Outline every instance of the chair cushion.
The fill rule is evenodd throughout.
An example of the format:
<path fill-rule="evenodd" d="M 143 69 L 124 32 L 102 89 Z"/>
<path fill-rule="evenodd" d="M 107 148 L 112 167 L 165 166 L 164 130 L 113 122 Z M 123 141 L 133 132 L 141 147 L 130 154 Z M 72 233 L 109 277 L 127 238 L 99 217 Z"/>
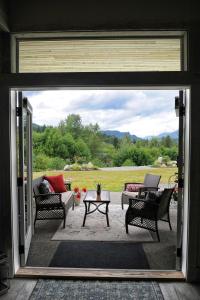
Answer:
<path fill-rule="evenodd" d="M 62 173 L 61 175 L 53 176 L 44 176 L 44 179 L 48 180 L 48 181 L 52 186 L 55 192 L 60 193 L 65 192 L 67 191 L 66 187 L 64 183 L 64 179 Z"/>
<path fill-rule="evenodd" d="M 144 186 L 143 184 L 127 184 L 126 189 L 126 191 L 133 192 L 138 192 L 141 187 L 145 187 Z"/>
<path fill-rule="evenodd" d="M 53 193 L 54 191 L 53 187 L 51 185 L 48 181 L 44 179 L 39 185 L 38 188 L 40 194 L 44 194 Z"/>
<path fill-rule="evenodd" d="M 151 201 L 155 202 L 159 204 L 161 200 L 163 193 L 163 191 L 151 191 L 147 193 L 146 198 L 147 199 L 150 201 Z"/>

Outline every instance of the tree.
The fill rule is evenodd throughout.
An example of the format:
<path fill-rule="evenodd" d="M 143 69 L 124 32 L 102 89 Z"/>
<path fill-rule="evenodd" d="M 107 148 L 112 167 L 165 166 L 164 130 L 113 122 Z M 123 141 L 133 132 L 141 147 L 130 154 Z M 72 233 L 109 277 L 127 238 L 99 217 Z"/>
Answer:
<path fill-rule="evenodd" d="M 68 116 L 66 120 L 66 128 L 67 132 L 69 132 L 74 138 L 78 138 L 81 134 L 82 128 L 83 130 L 82 121 L 80 115 L 75 114 L 72 114 L 68 115 Z"/>
<path fill-rule="evenodd" d="M 173 142 L 172 138 L 168 135 L 166 137 L 162 138 L 162 145 L 165 147 L 169 148 L 173 146 Z"/>
<path fill-rule="evenodd" d="M 63 168 L 63 164 L 76 162 L 85 163 L 91 161 L 99 166 L 103 166 L 142 165 L 151 165 L 160 156 L 164 157 L 167 156 L 172 160 L 176 160 L 178 151 L 177 142 L 168 136 L 161 139 L 155 138 L 143 140 L 138 140 L 134 144 L 129 134 L 122 139 L 112 136 L 108 136 L 102 133 L 98 124 L 82 125 L 81 117 L 77 114 L 71 114 L 66 119 L 61 121 L 57 127 L 47 126 L 38 127 L 36 124 L 33 130 L 33 148 L 34 166 L 38 169 L 41 163 L 42 168 L 47 168 L 47 165 L 51 169 Z"/>
<path fill-rule="evenodd" d="M 88 162 L 90 160 L 91 154 L 89 148 L 85 142 L 84 143 L 83 139 L 79 138 L 76 143 L 76 155 L 79 159 L 76 159 L 80 161 L 80 159 L 81 157 L 81 162 Z"/>

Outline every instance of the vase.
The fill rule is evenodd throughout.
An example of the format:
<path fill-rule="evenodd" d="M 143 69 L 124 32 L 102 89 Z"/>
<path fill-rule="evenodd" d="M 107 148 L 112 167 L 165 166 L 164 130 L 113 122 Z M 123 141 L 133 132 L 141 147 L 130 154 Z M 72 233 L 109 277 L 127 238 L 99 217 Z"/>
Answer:
<path fill-rule="evenodd" d="M 99 184 L 97 184 L 97 195 L 100 196 L 101 194 L 101 185 Z"/>

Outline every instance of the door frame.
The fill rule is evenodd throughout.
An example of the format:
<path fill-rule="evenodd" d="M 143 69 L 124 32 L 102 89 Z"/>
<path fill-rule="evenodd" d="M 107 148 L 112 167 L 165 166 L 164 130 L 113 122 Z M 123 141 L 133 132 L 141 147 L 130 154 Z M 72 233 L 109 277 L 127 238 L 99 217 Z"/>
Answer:
<path fill-rule="evenodd" d="M 33 232 L 33 227 L 32 188 L 32 108 L 27 98 L 24 98 L 22 92 L 17 92 L 18 107 L 17 105 L 18 115 L 16 111 L 16 117 L 19 123 L 18 129 L 19 143 L 18 150 L 17 148 L 19 162 L 18 171 L 18 191 L 19 213 L 19 238 L 20 246 L 19 244 L 20 260 L 20 265 L 25 266 L 27 259 L 31 241 Z M 25 110 L 27 118 L 26 129 L 26 139 L 28 142 L 28 156 L 25 157 L 25 141 L 24 137 L 25 135 L 23 114 Z M 27 179 L 26 184 L 24 175 L 25 171 L 25 159 L 27 159 L 26 163 L 27 173 Z M 26 229 L 26 215 L 27 213 L 28 224 L 28 228 Z M 25 202 L 27 202 L 27 212 L 26 214 Z M 27 201 L 25 200 L 27 197 Z"/>
<path fill-rule="evenodd" d="M 183 235 L 183 243 L 186 247 L 183 247 L 182 256 L 182 264 L 181 271 L 183 274 L 181 277 L 178 272 L 160 271 L 147 271 L 141 272 L 133 270 L 125 270 L 118 278 L 125 278 L 127 272 L 129 278 L 140 278 L 142 273 L 142 278 L 167 278 L 172 279 L 176 278 L 181 280 L 185 277 L 187 277 L 187 270 L 188 266 L 187 263 L 188 251 L 187 246 L 188 240 L 188 222 L 189 192 L 189 188 L 184 189 L 184 197 L 185 201 L 184 210 Z M 107 85 L 97 85 L 82 84 L 84 85 L 76 84 L 78 85 L 64 84 L 58 85 L 59 79 L 57 81 L 57 85 L 44 84 L 38 88 L 36 84 L 30 85 L 23 85 L 23 87 L 13 88 L 16 90 L 42 90 L 46 89 L 51 90 L 68 88 L 69 89 L 82 89 L 86 88 L 97 89 L 166 89 L 177 89 L 190 90 L 189 86 L 183 85 L 157 85 L 159 84 L 151 85 L 143 84 L 131 85 L 127 86 L 123 84 Z M 15 266 L 16 273 L 19 276 L 35 276 L 32 272 L 28 275 L 30 268 L 19 269 L 19 264 Z M 189 118 L 187 123 L 188 127 L 188 137 L 190 140 L 190 99 L 187 100 L 188 103 L 186 107 L 186 118 Z M 117 270 L 114 271 L 112 276 L 112 274 L 108 274 L 106 270 L 101 270 L 101 277 L 114 277 L 115 278 Z M 187 171 L 184 175 L 186 184 L 189 184 L 189 177 L 190 167 L 188 162 L 188 168 L 184 169 Z M 40 268 L 40 271 L 34 268 L 36 278 L 38 275 L 39 277 L 38 273 L 43 269 L 43 273 L 39 274 L 48 275 L 47 268 Z M 187 148 L 185 153 L 186 153 L 185 159 L 186 161 L 186 156 L 190 154 L 190 142 L 186 143 Z M 80 271 L 72 270 L 72 276 L 78 276 L 80 273 Z M 89 272 L 89 273 L 92 278 L 92 273 L 95 277 L 95 271 Z M 65 269 L 68 278 L 70 270 Z M 86 277 L 89 277 L 88 272 L 86 272 Z M 54 267 L 54 269 L 54 277 L 56 272 Z M 83 272 L 80 274 L 84 274 L 84 269 Z M 187 163 L 185 160 L 185 165 Z"/>

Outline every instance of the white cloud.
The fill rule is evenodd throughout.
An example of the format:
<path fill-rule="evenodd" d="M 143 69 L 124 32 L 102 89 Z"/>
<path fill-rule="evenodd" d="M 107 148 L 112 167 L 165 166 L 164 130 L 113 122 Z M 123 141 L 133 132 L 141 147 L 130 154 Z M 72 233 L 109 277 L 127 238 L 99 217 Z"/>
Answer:
<path fill-rule="evenodd" d="M 174 108 L 174 98 L 178 91 L 161 90 L 60 90 L 52 91 L 29 92 L 25 93 L 33 107 L 33 122 L 37 124 L 43 125 L 43 124 L 56 126 L 62 120 L 66 118 L 70 114 L 80 114 L 83 124 L 98 123 L 101 129 L 105 130 L 108 129 L 124 131 L 128 131 L 132 134 L 142 137 L 150 135 L 155 135 L 166 132 L 177 130 L 178 126 L 178 120 L 175 115 Z"/>

